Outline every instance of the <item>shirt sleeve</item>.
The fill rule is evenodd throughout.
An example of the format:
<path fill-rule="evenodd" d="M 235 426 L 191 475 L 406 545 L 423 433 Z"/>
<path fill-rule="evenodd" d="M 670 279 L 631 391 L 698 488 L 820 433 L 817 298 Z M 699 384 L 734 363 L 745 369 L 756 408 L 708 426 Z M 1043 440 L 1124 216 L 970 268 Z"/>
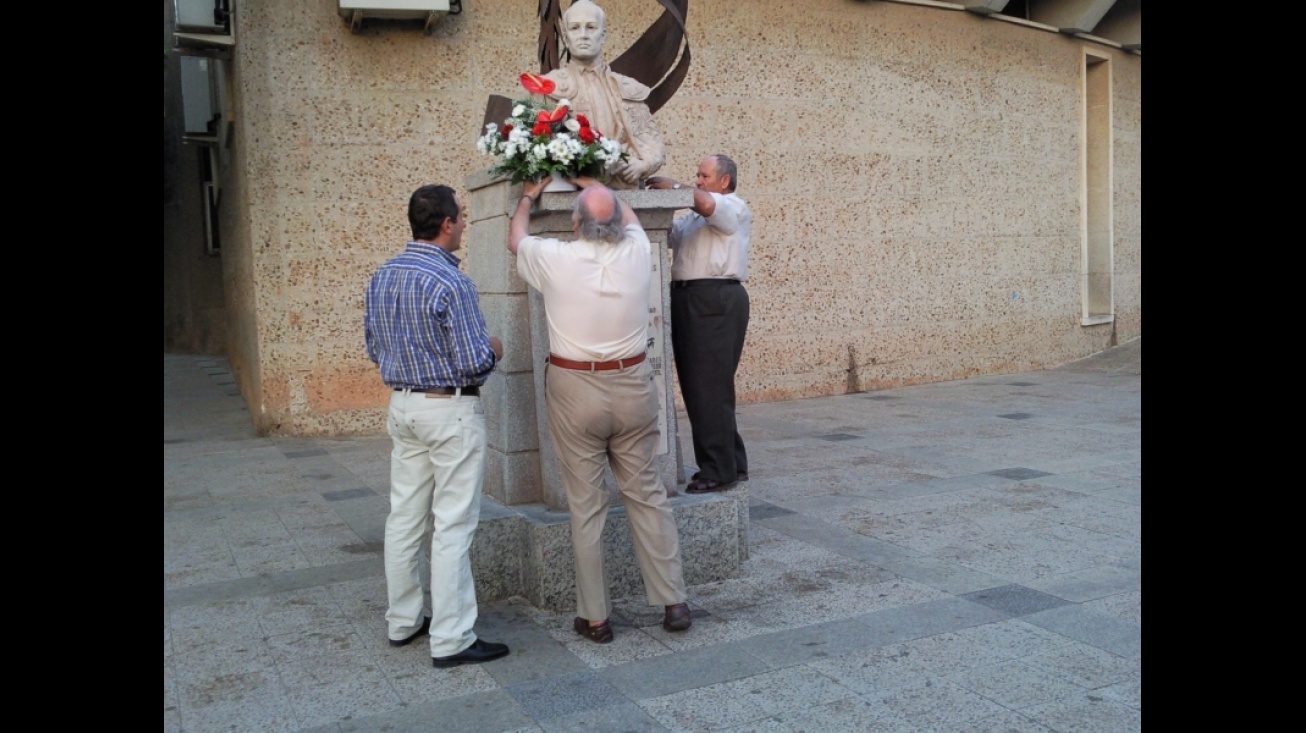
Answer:
<path fill-rule="evenodd" d="M 710 193 L 715 202 L 715 209 L 712 215 L 705 219 L 708 226 L 718 233 L 729 235 L 734 233 L 738 229 L 741 209 L 732 199 L 717 193 Z"/>
<path fill-rule="evenodd" d="M 517 255 L 517 270 L 520 277 L 529 285 L 537 290 L 541 290 L 542 273 L 540 261 L 542 242 L 541 238 L 534 236 L 528 236 L 519 241 Z"/>
<path fill-rule="evenodd" d="M 638 242 L 642 242 L 650 252 L 652 249 L 651 241 L 648 238 L 647 234 L 640 224 L 630 224 L 625 226 L 626 236 Z"/>
<path fill-rule="evenodd" d="M 376 349 L 374 336 L 367 318 L 365 316 L 364 323 L 365 346 L 367 355 L 373 363 L 379 363 L 379 357 Z"/>
<path fill-rule="evenodd" d="M 367 355 L 372 362 L 379 365 L 380 362 L 379 353 L 376 342 L 376 337 L 373 332 L 371 324 L 372 320 L 372 284 L 370 281 L 365 294 L 364 333 L 365 341 L 365 347 Z"/>
<path fill-rule="evenodd" d="M 493 350 L 489 343 L 488 330 L 479 306 L 479 297 L 474 285 L 468 280 L 449 290 L 445 290 L 442 296 L 447 294 L 447 300 L 443 297 L 437 299 L 435 310 L 437 320 L 446 331 L 447 343 L 452 345 L 452 356 L 455 369 L 471 382 L 481 382 L 494 368 L 496 360 Z"/>

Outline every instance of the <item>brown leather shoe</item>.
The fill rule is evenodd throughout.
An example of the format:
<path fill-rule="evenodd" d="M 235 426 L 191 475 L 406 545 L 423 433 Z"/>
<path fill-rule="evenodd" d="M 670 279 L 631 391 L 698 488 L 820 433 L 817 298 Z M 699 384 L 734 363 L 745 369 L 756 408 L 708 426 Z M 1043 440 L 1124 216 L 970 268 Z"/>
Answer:
<path fill-rule="evenodd" d="M 692 622 L 689 606 L 685 603 L 671 605 L 665 606 L 665 613 L 662 625 L 667 632 L 682 631 L 690 628 Z"/>
<path fill-rule="evenodd" d="M 588 620 L 580 617 L 576 617 L 573 626 L 574 630 L 579 634 L 597 643 L 603 644 L 610 643 L 613 639 L 613 633 L 607 619 L 595 626 L 591 626 Z"/>

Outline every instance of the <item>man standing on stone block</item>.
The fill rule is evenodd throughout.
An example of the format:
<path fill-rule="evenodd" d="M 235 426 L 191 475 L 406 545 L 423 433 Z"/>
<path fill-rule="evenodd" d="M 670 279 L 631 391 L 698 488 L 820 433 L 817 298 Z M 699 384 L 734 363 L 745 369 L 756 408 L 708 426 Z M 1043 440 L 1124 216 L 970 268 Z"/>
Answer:
<path fill-rule="evenodd" d="M 390 511 L 385 528 L 384 555 L 388 600 L 388 634 L 391 646 L 404 646 L 428 632 L 434 667 L 448 667 L 488 661 L 509 654 L 507 645 L 482 640 L 472 631 L 479 612 L 468 554 L 479 519 L 486 444 L 486 418 L 478 391 L 504 353 L 500 339 L 488 336 L 475 284 L 459 270 L 458 250 L 468 219 L 451 187 L 427 184 L 412 193 L 407 211 L 413 237 L 404 251 L 381 266 L 371 278 L 366 292 L 365 339 L 368 356 L 378 365 L 383 382 L 392 389 L 386 426 L 392 438 Z M 424 594 L 419 562 L 429 547 L 431 612 L 423 614 Z"/>
<path fill-rule="evenodd" d="M 672 343 L 678 380 L 691 428 L 697 471 L 686 488 L 687 493 L 696 494 L 725 490 L 748 478 L 748 465 L 745 447 L 736 425 L 735 378 L 744 344 L 749 317 L 749 297 L 743 284 L 748 278 L 749 243 L 752 215 L 748 205 L 736 194 L 737 166 L 728 156 L 717 154 L 703 159 L 697 169 L 692 212 L 677 219 L 668 235 L 668 245 L 672 249 L 671 286 Z M 662 176 L 647 180 L 650 189 L 680 189 L 684 184 Z"/>
<path fill-rule="evenodd" d="M 572 179 L 580 188 L 572 218 L 574 242 L 529 236 L 530 209 L 546 183 L 526 183 L 510 223 L 508 250 L 516 256 L 521 278 L 543 294 L 550 343 L 545 392 L 550 434 L 557 453 L 567 497 L 575 565 L 578 615 L 572 626 L 577 633 L 601 644 L 614 639 L 608 619 L 611 611 L 602 540 L 610 496 L 604 484 L 604 468 L 609 465 L 623 498 L 649 605 L 664 606 L 663 629 L 678 632 L 691 627 L 676 525 L 665 489 L 655 470 L 654 460 L 660 434 L 654 375 L 646 359 L 649 292 L 652 274 L 652 246 L 635 213 L 608 188 L 589 178 Z"/>

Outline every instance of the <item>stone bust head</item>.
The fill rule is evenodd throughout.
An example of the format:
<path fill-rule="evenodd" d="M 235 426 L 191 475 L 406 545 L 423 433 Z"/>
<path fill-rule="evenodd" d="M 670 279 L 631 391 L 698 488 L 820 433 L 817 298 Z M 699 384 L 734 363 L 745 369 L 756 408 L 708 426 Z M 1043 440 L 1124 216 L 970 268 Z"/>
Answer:
<path fill-rule="evenodd" d="M 576 0 L 562 16 L 562 24 L 563 36 L 571 59 L 589 64 L 600 56 L 606 36 L 606 15 L 601 8 L 589 0 Z"/>

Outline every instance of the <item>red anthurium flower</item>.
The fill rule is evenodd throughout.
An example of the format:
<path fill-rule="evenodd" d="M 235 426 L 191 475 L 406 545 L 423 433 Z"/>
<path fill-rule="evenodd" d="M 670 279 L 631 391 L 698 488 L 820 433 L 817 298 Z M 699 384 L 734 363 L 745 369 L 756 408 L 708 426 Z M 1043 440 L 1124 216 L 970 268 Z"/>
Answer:
<path fill-rule="evenodd" d="M 529 73 L 523 73 L 520 77 L 521 84 L 530 94 L 545 95 L 551 93 L 555 90 L 556 86 L 553 81 L 538 75 Z"/>
<path fill-rule="evenodd" d="M 565 106 L 560 106 L 551 112 L 547 111 L 541 111 L 537 117 L 537 122 L 542 122 L 555 123 L 564 120 L 569 112 L 569 108 Z"/>
<path fill-rule="evenodd" d="M 578 133 L 580 140 L 587 145 L 593 143 L 598 137 L 594 131 L 590 127 L 582 126 Z"/>
<path fill-rule="evenodd" d="M 546 121 L 537 121 L 532 130 L 532 135 L 534 136 L 549 135 L 552 131 L 552 124 Z"/>

